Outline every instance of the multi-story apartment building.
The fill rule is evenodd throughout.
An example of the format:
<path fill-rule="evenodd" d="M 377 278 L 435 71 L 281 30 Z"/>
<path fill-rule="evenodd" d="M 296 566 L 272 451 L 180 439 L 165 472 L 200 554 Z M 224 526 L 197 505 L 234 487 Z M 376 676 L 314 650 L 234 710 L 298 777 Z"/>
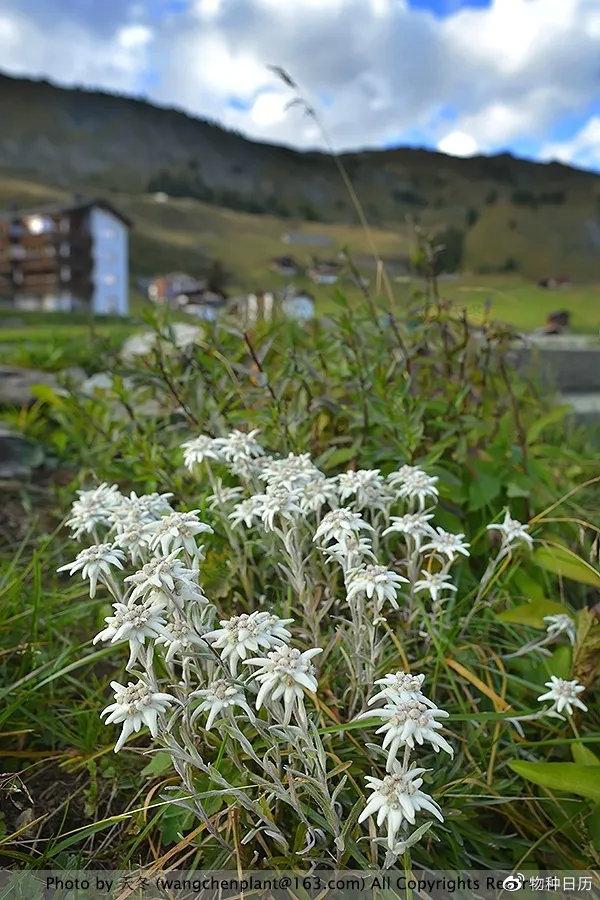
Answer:
<path fill-rule="evenodd" d="M 90 310 L 96 314 L 127 315 L 129 306 L 128 245 L 130 221 L 107 202 L 100 200 L 76 200 L 72 204 L 44 206 L 26 210 L 11 210 L 0 214 L 0 303 L 31 310 Z"/>

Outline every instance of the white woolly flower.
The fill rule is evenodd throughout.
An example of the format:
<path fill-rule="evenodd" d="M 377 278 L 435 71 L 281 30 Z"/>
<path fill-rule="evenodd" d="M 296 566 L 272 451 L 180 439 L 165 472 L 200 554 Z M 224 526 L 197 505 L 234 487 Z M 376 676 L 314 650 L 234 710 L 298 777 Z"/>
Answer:
<path fill-rule="evenodd" d="M 289 522 L 301 514 L 301 509 L 298 502 L 298 496 L 296 491 L 291 491 L 282 486 L 276 486 L 268 485 L 265 494 L 254 495 L 258 515 L 266 531 L 273 531 L 276 526 L 276 519 L 283 519 Z"/>
<path fill-rule="evenodd" d="M 551 675 L 550 681 L 546 682 L 545 686 L 549 688 L 548 692 L 538 697 L 538 701 L 552 700 L 552 707 L 560 714 L 565 709 L 568 715 L 572 715 L 574 706 L 586 712 L 588 707 L 580 700 L 578 695 L 584 691 L 585 687 L 577 682 L 577 680 L 568 681 Z"/>
<path fill-rule="evenodd" d="M 221 454 L 223 458 L 229 462 L 234 462 L 239 459 L 250 459 L 264 455 L 264 451 L 260 444 L 255 440 L 255 436 L 259 433 L 257 428 L 246 433 L 238 430 L 234 430 L 228 434 L 226 438 L 215 438 L 214 445 L 217 451 Z"/>
<path fill-rule="evenodd" d="M 374 530 L 362 517 L 359 513 L 347 508 L 340 508 L 327 513 L 323 518 L 312 540 L 324 544 L 331 541 L 342 543 L 348 538 L 353 538 L 362 530 Z"/>
<path fill-rule="evenodd" d="M 191 718 L 192 724 L 201 713 L 209 712 L 204 729 L 210 730 L 216 718 L 229 709 L 238 706 L 244 710 L 251 721 L 254 721 L 254 714 L 247 702 L 243 692 L 240 687 L 224 679 L 216 679 L 205 689 L 198 690 L 192 693 L 190 697 L 202 697 L 202 702 L 195 710 Z"/>
<path fill-rule="evenodd" d="M 368 775 L 366 780 L 372 793 L 365 808 L 358 819 L 359 824 L 376 813 L 378 828 L 386 823 L 389 849 L 394 850 L 397 833 L 404 821 L 414 825 L 417 812 L 425 810 L 433 814 L 439 821 L 444 822 L 440 807 L 430 795 L 420 790 L 423 780 L 420 776 L 427 770 L 423 768 L 415 768 L 404 772 L 398 763 L 391 773 L 380 779 Z"/>
<path fill-rule="evenodd" d="M 248 528 L 252 527 L 256 521 L 260 518 L 261 512 L 261 503 L 259 499 L 262 495 L 255 495 L 236 504 L 229 517 L 234 527 L 239 526 L 242 522 Z"/>
<path fill-rule="evenodd" d="M 151 592 L 161 593 L 170 598 L 175 594 L 176 582 L 182 582 L 192 589 L 196 587 L 194 580 L 195 573 L 191 570 L 184 567 L 181 561 L 177 558 L 182 549 L 178 548 L 165 557 L 155 557 L 147 563 L 137 572 L 125 578 L 125 582 L 130 582 L 133 588 L 131 595 L 131 600 Z"/>
<path fill-rule="evenodd" d="M 547 623 L 546 629 L 548 636 L 554 638 L 564 633 L 573 646 L 576 640 L 576 626 L 571 617 L 565 614 L 551 615 L 545 616 L 543 621 Z"/>
<path fill-rule="evenodd" d="M 437 705 L 422 694 L 421 689 L 425 678 L 425 674 L 412 674 L 399 670 L 394 673 L 386 674 L 382 679 L 377 679 L 375 683 L 383 686 L 381 691 L 368 700 L 368 704 L 371 705 L 381 699 L 395 703 L 408 702 L 418 700 L 433 708 Z M 367 718 L 372 713 L 368 712 L 361 715 Z"/>
<path fill-rule="evenodd" d="M 102 483 L 97 488 L 90 490 L 77 490 L 78 499 L 73 502 L 71 509 L 71 516 L 66 522 L 67 526 L 71 528 L 73 537 L 78 538 L 85 533 L 90 533 L 99 526 L 105 527 L 110 524 L 110 512 L 119 503 L 122 498 L 117 485 L 109 485 Z"/>
<path fill-rule="evenodd" d="M 94 645 L 99 641 L 109 641 L 114 644 L 128 640 L 130 649 L 130 657 L 126 667 L 130 668 L 138 658 L 147 638 L 155 639 L 163 636 L 170 637 L 166 625 L 164 614 L 165 608 L 164 603 L 159 600 L 152 600 L 144 603 L 131 602 L 127 603 L 117 602 L 113 604 L 115 614 L 105 618 L 107 627 L 96 635 L 93 640 Z"/>
<path fill-rule="evenodd" d="M 256 658 L 245 660 L 246 664 L 260 667 L 253 677 L 261 684 L 256 700 L 257 711 L 267 701 L 282 701 L 284 709 L 284 724 L 288 725 L 293 713 L 300 724 L 306 724 L 306 715 L 304 707 L 304 691 L 316 692 L 318 685 L 312 658 L 322 652 L 322 648 L 315 648 L 302 652 L 285 644 L 275 650 L 267 654 L 266 658 Z"/>
<path fill-rule="evenodd" d="M 495 530 L 500 532 L 503 546 L 508 549 L 521 542 L 533 546 L 533 540 L 531 536 L 528 532 L 528 526 L 511 517 L 508 511 L 506 511 L 503 523 L 491 524 L 486 527 L 490 531 Z"/>
<path fill-rule="evenodd" d="M 363 559 L 369 558 L 375 562 L 376 558 L 372 550 L 372 545 L 368 538 L 362 536 L 354 535 L 346 538 L 336 543 L 321 548 L 321 551 L 328 561 L 336 560 L 347 571 L 354 569 L 363 563 Z"/>
<path fill-rule="evenodd" d="M 327 478 L 320 473 L 314 478 L 298 489 L 298 500 L 300 508 L 303 514 L 312 513 L 319 513 L 322 507 L 326 504 L 331 508 L 335 508 L 338 504 L 338 493 L 335 481 Z"/>
<path fill-rule="evenodd" d="M 281 486 L 290 491 L 297 490 L 309 484 L 316 478 L 325 478 L 312 461 L 308 453 L 297 455 L 289 453 L 287 457 L 281 459 L 265 458 L 259 476 L 263 480 L 274 486 Z"/>
<path fill-rule="evenodd" d="M 403 466 L 396 472 L 390 474 L 387 478 L 388 483 L 400 499 L 417 500 L 420 510 L 424 509 L 427 498 L 435 500 L 439 494 L 436 484 L 439 479 L 435 476 L 431 476 L 419 467 Z"/>
<path fill-rule="evenodd" d="M 390 520 L 391 524 L 383 532 L 384 536 L 394 533 L 400 533 L 412 538 L 417 548 L 421 545 L 422 539 L 430 533 L 430 527 L 428 523 L 433 517 L 433 513 L 418 512 L 416 513 L 409 513 L 402 516 L 392 516 Z"/>
<path fill-rule="evenodd" d="M 114 748 L 115 753 L 120 750 L 129 736 L 135 732 L 139 732 L 144 725 L 148 727 L 153 738 L 158 735 L 158 716 L 167 710 L 175 699 L 171 694 L 157 692 L 152 692 L 148 686 L 140 680 L 136 683 L 130 682 L 125 686 L 115 681 L 111 682 L 115 697 L 115 702 L 106 707 L 101 713 L 101 717 L 107 715 L 105 724 L 122 724 L 122 730 L 119 738 Z"/>
<path fill-rule="evenodd" d="M 188 470 L 192 471 L 196 465 L 198 465 L 207 459 L 217 461 L 221 458 L 218 445 L 215 439 L 205 435 L 200 435 L 181 444 L 183 450 L 184 464 Z"/>
<path fill-rule="evenodd" d="M 236 674 L 239 660 L 245 660 L 250 652 L 254 653 L 273 648 L 287 642 L 292 635 L 285 626 L 291 623 L 293 619 L 282 619 L 265 611 L 258 611 L 250 614 L 244 614 L 220 621 L 221 628 L 204 634 L 204 639 L 212 643 L 213 647 L 219 651 L 222 661 L 228 661 L 232 675 Z"/>
<path fill-rule="evenodd" d="M 423 553 L 429 550 L 433 551 L 437 554 L 446 556 L 450 562 L 456 558 L 457 554 L 461 554 L 467 557 L 470 555 L 468 550 L 469 544 L 464 541 L 464 534 L 454 534 L 446 531 L 440 527 L 435 528 L 431 528 L 428 543 L 424 544 L 421 549 Z"/>
<path fill-rule="evenodd" d="M 422 578 L 414 583 L 414 589 L 417 593 L 427 591 L 434 603 L 438 601 L 438 596 L 444 591 L 448 591 L 456 592 L 457 588 L 451 581 L 450 575 L 439 572 L 437 573 L 432 573 L 425 570 L 421 571 Z"/>
<path fill-rule="evenodd" d="M 181 660 L 194 655 L 197 647 L 202 645 L 206 646 L 202 636 L 196 631 L 186 622 L 180 619 L 173 619 L 168 622 L 166 632 L 157 639 L 156 645 L 164 645 L 168 648 L 165 657 L 165 662 L 170 663 L 177 657 Z"/>
<path fill-rule="evenodd" d="M 354 506 L 360 510 L 372 508 L 385 510 L 393 500 L 394 496 L 385 482 L 378 469 L 368 470 L 362 469 L 360 470 L 350 470 L 338 476 L 339 493 L 342 503 L 354 496 Z"/>
<path fill-rule="evenodd" d="M 174 512 L 160 518 L 146 525 L 145 529 L 150 549 L 154 552 L 159 551 L 164 556 L 174 549 L 182 548 L 193 557 L 198 551 L 196 536 L 202 533 L 214 533 L 212 527 L 201 522 L 198 517 L 199 510 L 193 510 L 189 512 Z"/>
<path fill-rule="evenodd" d="M 132 563 L 143 560 L 148 549 L 148 536 L 145 530 L 146 525 L 139 523 L 130 523 L 119 527 L 114 539 L 114 546 L 118 547 L 126 552 L 129 556 Z"/>
<path fill-rule="evenodd" d="M 398 586 L 403 583 L 408 583 L 407 579 L 381 565 L 367 565 L 354 570 L 348 575 L 347 601 L 351 602 L 357 595 L 364 594 L 370 600 L 374 595 L 380 608 L 387 599 L 394 609 L 398 609 L 397 596 Z"/>
<path fill-rule="evenodd" d="M 122 562 L 125 558 L 125 554 L 119 549 L 108 543 L 104 543 L 86 548 L 76 555 L 75 560 L 58 568 L 57 572 L 68 571 L 71 576 L 77 571 L 81 571 L 83 579 L 89 578 L 90 584 L 90 597 L 95 598 L 98 579 L 102 574 L 110 576 L 110 567 L 114 566 L 123 570 Z"/>
<path fill-rule="evenodd" d="M 138 496 L 135 491 L 131 491 L 129 497 L 123 496 L 111 511 L 111 521 L 117 532 L 131 524 L 147 524 L 162 516 L 174 512 L 168 500 L 174 495 L 167 493 L 161 494 L 156 492 Z"/>
<path fill-rule="evenodd" d="M 436 731 L 444 726 L 436 718 L 448 718 L 448 713 L 417 698 L 403 702 L 388 703 L 384 707 L 370 710 L 368 716 L 381 718 L 387 720 L 375 733 L 385 735 L 381 747 L 388 750 L 387 767 L 389 768 L 396 757 L 400 748 L 406 745 L 414 750 L 415 742 L 421 746 L 425 741 L 431 744 L 436 754 L 441 749 L 453 757 L 453 750 L 449 743 Z"/>

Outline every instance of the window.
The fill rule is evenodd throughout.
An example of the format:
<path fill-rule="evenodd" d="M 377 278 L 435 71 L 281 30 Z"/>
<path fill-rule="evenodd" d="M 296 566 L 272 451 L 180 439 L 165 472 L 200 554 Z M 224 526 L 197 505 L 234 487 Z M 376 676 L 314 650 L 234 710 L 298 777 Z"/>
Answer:
<path fill-rule="evenodd" d="M 61 281 L 69 281 L 71 278 L 71 268 L 68 266 L 61 266 L 60 273 L 60 277 Z"/>
<path fill-rule="evenodd" d="M 25 225 L 30 234 L 35 235 L 39 235 L 53 231 L 53 223 L 51 217 L 40 215 L 33 215 L 25 218 Z"/>

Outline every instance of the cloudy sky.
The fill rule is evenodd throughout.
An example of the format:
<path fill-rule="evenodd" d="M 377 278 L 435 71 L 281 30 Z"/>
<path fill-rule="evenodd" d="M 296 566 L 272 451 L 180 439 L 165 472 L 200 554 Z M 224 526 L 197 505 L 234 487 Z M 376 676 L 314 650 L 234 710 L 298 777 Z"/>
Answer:
<path fill-rule="evenodd" d="M 322 145 L 321 135 L 298 108 L 286 109 L 290 94 L 268 68 L 269 63 L 282 66 L 300 83 L 306 96 L 317 106 L 337 149 L 407 145 L 432 147 L 457 155 L 504 150 L 535 159 L 553 158 L 600 170 L 600 0 L 0 0 L 0 67 L 10 74 L 47 77 L 61 84 L 94 86 L 141 96 L 215 120 L 255 138 L 301 147 Z"/>

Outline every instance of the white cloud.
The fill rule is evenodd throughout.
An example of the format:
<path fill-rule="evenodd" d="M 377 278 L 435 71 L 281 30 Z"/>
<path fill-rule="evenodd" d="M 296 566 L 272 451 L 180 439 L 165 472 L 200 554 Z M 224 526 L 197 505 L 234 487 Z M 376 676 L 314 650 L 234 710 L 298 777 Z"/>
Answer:
<path fill-rule="evenodd" d="M 566 163 L 571 163 L 586 167 L 600 168 L 600 115 L 591 117 L 581 129 L 569 140 L 558 142 L 549 142 L 542 146 L 540 153 L 540 157 L 545 160 L 556 160 Z"/>
<path fill-rule="evenodd" d="M 403 0 L 188 0 L 187 7 L 118 0 L 106 0 L 101 4 L 73 4 L 71 0 L 4 0 L 0 25 L 0 65 L 9 72 L 48 76 L 64 83 L 81 83 L 136 93 L 146 89 L 151 99 L 220 121 L 255 138 L 306 147 L 322 143 L 319 133 L 299 108 L 284 111 L 289 95 L 267 66 L 278 63 L 300 81 L 309 100 L 319 108 L 335 145 L 341 149 L 413 139 L 458 154 L 495 151 L 525 139 L 530 147 L 547 144 L 549 131 L 563 115 L 588 109 L 597 94 L 600 0 L 492 0 L 490 7 L 464 8 L 441 20 Z"/>
<path fill-rule="evenodd" d="M 477 143 L 472 136 L 461 131 L 453 131 L 440 140 L 438 144 L 438 149 L 442 152 L 453 156 L 462 157 L 468 157 L 476 154 L 479 148 Z"/>

